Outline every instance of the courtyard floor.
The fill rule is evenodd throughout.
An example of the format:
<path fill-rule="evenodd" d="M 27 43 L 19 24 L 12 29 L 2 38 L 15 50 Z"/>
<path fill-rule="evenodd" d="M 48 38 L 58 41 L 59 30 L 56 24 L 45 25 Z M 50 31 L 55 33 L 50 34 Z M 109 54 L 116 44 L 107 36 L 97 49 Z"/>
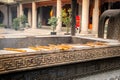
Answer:
<path fill-rule="evenodd" d="M 33 36 L 51 36 L 50 33 L 51 32 L 53 31 L 49 28 L 45 26 L 45 27 L 37 29 L 33 29 L 29 28 L 24 30 L 19 30 L 17 31 L 13 29 L 0 29 L 0 38 L 7 38 L 20 37 Z M 78 30 L 76 33 L 76 36 L 83 36 L 92 37 L 96 37 L 96 36 L 92 34 L 88 34 L 86 35 L 84 34 L 80 34 Z M 62 29 L 59 33 L 58 31 L 57 33 L 58 36 L 62 36 L 65 35 L 63 34 L 67 32 L 65 30 L 63 27 Z"/>

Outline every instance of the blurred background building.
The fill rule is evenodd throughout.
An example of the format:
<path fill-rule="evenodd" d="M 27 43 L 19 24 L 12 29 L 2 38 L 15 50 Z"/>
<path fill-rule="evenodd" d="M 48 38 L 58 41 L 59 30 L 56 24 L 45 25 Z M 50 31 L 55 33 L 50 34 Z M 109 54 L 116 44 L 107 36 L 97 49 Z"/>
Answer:
<path fill-rule="evenodd" d="M 39 26 L 40 25 L 49 26 L 48 24 L 48 20 L 51 16 L 51 14 L 55 16 L 60 17 L 61 15 L 61 10 L 64 9 L 68 10 L 67 9 L 71 8 L 71 0 L 0 0 L 0 24 L 4 24 L 7 28 L 11 28 L 12 26 L 13 19 L 22 15 L 25 15 L 27 17 L 27 21 L 30 27 L 33 28 L 38 28 Z M 120 9 L 120 0 L 77 0 L 77 9 L 76 16 L 78 16 L 80 17 L 80 21 L 79 19 L 81 33 L 86 34 L 87 34 L 90 29 L 92 33 L 96 34 L 98 31 L 98 24 L 100 15 L 106 10 L 111 9 Z M 59 21 L 57 28 L 58 28 L 58 31 L 60 31 L 60 28 L 63 26 L 61 20 L 57 20 Z"/>

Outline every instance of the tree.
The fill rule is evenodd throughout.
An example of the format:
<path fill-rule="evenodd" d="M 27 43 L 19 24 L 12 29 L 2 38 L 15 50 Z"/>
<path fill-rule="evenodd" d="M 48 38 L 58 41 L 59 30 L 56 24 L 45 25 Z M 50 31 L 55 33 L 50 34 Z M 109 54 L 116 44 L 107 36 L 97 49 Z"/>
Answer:
<path fill-rule="evenodd" d="M 54 16 L 53 16 L 49 19 L 48 20 L 48 24 L 50 24 L 54 33 L 55 30 L 57 25 L 58 18 Z"/>
<path fill-rule="evenodd" d="M 26 25 L 27 19 L 25 15 L 23 15 L 19 17 L 13 19 L 13 27 L 15 30 L 19 30 L 18 29 L 26 27 Z"/>
<path fill-rule="evenodd" d="M 15 18 L 14 20 L 13 18 L 13 28 L 16 30 L 18 30 L 20 25 L 20 21 L 19 18 Z"/>
<path fill-rule="evenodd" d="M 69 33 L 71 24 L 71 9 L 68 9 L 66 12 L 66 9 L 63 9 L 62 12 L 62 21 L 63 23 L 66 27 L 66 33 Z"/>
<path fill-rule="evenodd" d="M 19 17 L 20 19 L 20 21 L 22 25 L 22 27 L 25 27 L 27 22 L 27 17 L 24 15 L 23 15 Z"/>

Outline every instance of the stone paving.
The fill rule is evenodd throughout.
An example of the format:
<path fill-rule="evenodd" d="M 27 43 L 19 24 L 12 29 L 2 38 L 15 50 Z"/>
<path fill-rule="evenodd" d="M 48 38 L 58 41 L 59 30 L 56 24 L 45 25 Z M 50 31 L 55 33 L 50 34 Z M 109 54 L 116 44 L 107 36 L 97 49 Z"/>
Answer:
<path fill-rule="evenodd" d="M 29 28 L 28 29 L 15 31 L 14 29 L 0 29 L 0 38 L 5 38 L 16 37 L 20 37 L 33 36 L 51 36 L 50 33 L 52 30 L 48 28 L 47 28 L 33 29 Z M 95 37 L 95 35 L 91 34 L 83 35 L 85 34 L 80 34 L 78 30 L 76 34 L 78 36 L 84 36 L 91 37 Z M 62 28 L 61 32 L 57 32 L 57 35 L 64 35 L 65 32 L 67 32 L 63 29 Z"/>

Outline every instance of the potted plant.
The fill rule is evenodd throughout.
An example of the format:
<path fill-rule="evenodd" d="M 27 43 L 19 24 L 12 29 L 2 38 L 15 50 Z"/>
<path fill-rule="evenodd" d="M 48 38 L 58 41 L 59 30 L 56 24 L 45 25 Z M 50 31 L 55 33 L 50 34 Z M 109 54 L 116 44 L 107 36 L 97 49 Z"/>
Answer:
<path fill-rule="evenodd" d="M 71 33 L 68 32 L 70 32 L 71 20 L 71 9 L 68 9 L 67 12 L 64 8 L 62 11 L 62 21 L 63 23 L 66 27 L 66 34 L 65 32 L 66 35 Z"/>
<path fill-rule="evenodd" d="M 26 27 L 26 25 L 27 19 L 25 15 L 23 15 L 19 17 L 13 19 L 13 28 L 16 30 L 21 29 L 21 30 Z"/>
<path fill-rule="evenodd" d="M 19 18 L 15 18 L 14 20 L 13 18 L 13 28 L 16 30 L 18 30 L 20 25 L 20 21 Z"/>
<path fill-rule="evenodd" d="M 42 24 L 40 20 L 38 23 L 38 28 L 42 28 Z"/>
<path fill-rule="evenodd" d="M 24 15 L 23 15 L 19 17 L 20 19 L 21 24 L 22 24 L 21 28 L 25 28 L 26 26 L 27 21 L 27 17 Z"/>
<path fill-rule="evenodd" d="M 51 35 L 56 35 L 55 29 L 56 29 L 58 18 L 54 16 L 53 16 L 49 19 L 48 20 L 48 24 L 51 25 L 52 29 Z"/>

